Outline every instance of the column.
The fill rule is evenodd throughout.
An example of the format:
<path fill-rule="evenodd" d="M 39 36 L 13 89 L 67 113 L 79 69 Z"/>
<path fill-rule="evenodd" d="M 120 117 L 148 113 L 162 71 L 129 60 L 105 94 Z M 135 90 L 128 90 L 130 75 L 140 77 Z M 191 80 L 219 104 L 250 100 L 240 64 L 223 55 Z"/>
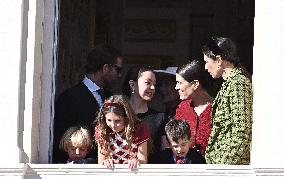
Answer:
<path fill-rule="evenodd" d="M 20 59 L 21 55 L 20 53 L 21 31 L 21 17 L 22 13 L 21 9 L 22 1 L 0 0 L 0 37 L 1 41 L 0 46 L 0 79 L 1 83 L 0 94 L 0 122 L 1 120 L 0 130 L 1 148 L 0 146 L 1 160 L 6 164 L 15 163 L 19 163 L 20 154 L 18 146 L 18 121 L 19 93 L 19 79 Z"/>
<path fill-rule="evenodd" d="M 284 51 L 284 21 L 282 17 L 284 16 L 284 1 L 280 0 L 275 0 L 272 2 L 265 0 L 255 0 L 255 11 L 254 44 L 253 77 L 254 99 L 253 130 L 253 137 L 251 157 L 251 165 L 256 168 L 273 167 L 283 167 L 284 165 L 284 114 L 284 61 L 283 57 Z"/>

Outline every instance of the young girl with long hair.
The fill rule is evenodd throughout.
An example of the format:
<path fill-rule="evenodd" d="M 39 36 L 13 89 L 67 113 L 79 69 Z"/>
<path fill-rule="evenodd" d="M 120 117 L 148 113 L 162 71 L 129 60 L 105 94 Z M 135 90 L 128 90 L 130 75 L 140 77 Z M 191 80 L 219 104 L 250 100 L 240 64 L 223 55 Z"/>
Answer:
<path fill-rule="evenodd" d="M 95 137 L 98 144 L 98 163 L 106 166 L 110 168 L 114 166 L 114 164 L 128 164 L 128 168 L 136 168 L 139 164 L 143 163 L 147 163 L 147 142 L 149 138 L 149 132 L 147 126 L 140 122 L 137 117 L 129 103 L 127 97 L 120 95 L 114 95 L 107 99 L 104 103 L 98 114 L 97 118 L 96 135 Z"/>

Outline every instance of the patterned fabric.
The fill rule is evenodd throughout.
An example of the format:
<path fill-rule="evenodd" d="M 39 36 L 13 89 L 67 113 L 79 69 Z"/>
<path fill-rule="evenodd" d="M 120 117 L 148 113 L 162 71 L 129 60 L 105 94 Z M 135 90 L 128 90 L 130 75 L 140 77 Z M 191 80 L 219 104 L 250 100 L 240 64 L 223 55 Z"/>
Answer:
<path fill-rule="evenodd" d="M 180 157 L 176 156 L 176 164 L 185 164 L 186 162 L 185 163 L 185 158 L 184 157 Z"/>
<path fill-rule="evenodd" d="M 195 112 L 193 107 L 192 106 L 192 101 L 190 98 L 189 100 L 185 100 L 183 101 L 177 106 L 175 119 L 183 119 L 187 121 L 190 126 L 191 132 L 191 136 L 192 142 L 190 147 L 192 148 L 196 148 L 196 146 L 200 146 L 200 150 L 202 155 L 204 156 L 211 130 L 211 118 L 212 104 L 210 103 L 200 115 L 198 118 L 198 116 Z"/>
<path fill-rule="evenodd" d="M 110 144 L 109 148 L 111 157 L 116 160 L 118 160 L 121 165 L 124 161 L 127 161 L 130 157 L 128 148 L 129 150 L 129 145 L 126 140 L 124 134 L 125 133 L 111 133 L 110 138 Z M 136 157 L 138 152 L 138 149 L 139 145 L 143 143 L 149 139 L 149 130 L 147 126 L 142 124 L 140 124 L 136 127 L 134 140 L 132 146 L 133 157 Z M 97 132 L 96 139 L 98 139 L 98 134 Z"/>
<path fill-rule="evenodd" d="M 231 72 L 230 76 L 223 82 L 222 86 L 215 99 L 213 103 L 212 115 L 213 121 L 213 125 L 212 130 L 206 150 L 205 157 L 207 163 L 212 164 L 250 164 L 250 149 L 252 130 L 252 105 L 253 101 L 252 86 L 250 81 L 243 75 L 239 69 L 235 68 Z"/>

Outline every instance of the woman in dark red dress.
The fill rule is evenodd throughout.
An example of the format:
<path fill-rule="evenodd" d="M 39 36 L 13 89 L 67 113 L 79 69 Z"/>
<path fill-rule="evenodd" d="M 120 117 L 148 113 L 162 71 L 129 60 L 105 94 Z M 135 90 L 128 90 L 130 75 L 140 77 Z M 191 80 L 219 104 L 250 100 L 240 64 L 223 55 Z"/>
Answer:
<path fill-rule="evenodd" d="M 189 63 L 183 66 L 178 68 L 176 75 L 176 85 L 175 89 L 179 92 L 180 99 L 183 100 L 176 108 L 176 119 L 183 119 L 187 121 L 190 126 L 192 139 L 191 144 L 191 148 L 195 148 L 196 150 L 200 151 L 203 156 L 205 155 L 205 150 L 207 145 L 211 130 L 211 115 L 213 98 L 209 94 L 207 90 L 213 80 L 204 68 L 203 61 L 194 60 Z"/>

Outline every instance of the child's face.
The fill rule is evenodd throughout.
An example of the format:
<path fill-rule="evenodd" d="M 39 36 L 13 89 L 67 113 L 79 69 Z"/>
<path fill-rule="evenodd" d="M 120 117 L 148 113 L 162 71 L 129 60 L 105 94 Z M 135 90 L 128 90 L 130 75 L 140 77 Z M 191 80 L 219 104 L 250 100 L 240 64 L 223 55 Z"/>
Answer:
<path fill-rule="evenodd" d="M 188 138 L 182 138 L 184 139 L 179 139 L 178 142 L 175 142 L 171 140 L 169 140 L 173 153 L 175 156 L 184 157 L 186 156 L 189 150 L 190 144 L 190 140 L 186 139 Z"/>
<path fill-rule="evenodd" d="M 80 160 L 85 158 L 88 152 L 87 148 L 85 147 L 78 147 L 70 146 L 68 149 L 68 155 L 70 160 Z"/>
<path fill-rule="evenodd" d="M 107 126 L 113 131 L 117 133 L 122 131 L 125 127 L 124 118 L 121 116 L 111 112 L 105 115 L 106 121 Z"/>

